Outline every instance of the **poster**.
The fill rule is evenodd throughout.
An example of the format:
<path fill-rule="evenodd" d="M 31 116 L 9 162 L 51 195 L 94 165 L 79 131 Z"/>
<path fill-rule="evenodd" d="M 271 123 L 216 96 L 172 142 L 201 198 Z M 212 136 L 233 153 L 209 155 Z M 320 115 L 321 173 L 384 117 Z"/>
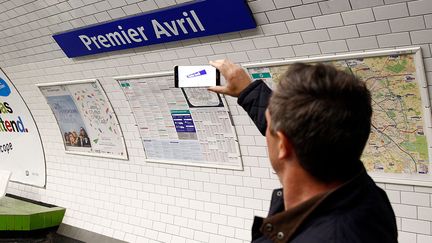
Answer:
<path fill-rule="evenodd" d="M 40 187 L 44 187 L 46 183 L 46 174 L 45 157 L 39 132 L 31 114 L 28 108 L 20 95 L 6 75 L 0 69 L 0 170 L 5 170 L 13 172 L 10 180 L 21 183 Z"/>
<path fill-rule="evenodd" d="M 371 93 L 373 111 L 371 132 L 361 159 L 369 173 L 379 182 L 390 182 L 408 184 L 429 185 L 432 181 L 432 160 L 431 139 L 432 131 L 430 102 L 420 48 L 363 53 L 352 55 L 342 55 L 318 58 L 252 65 L 246 65 L 247 70 L 253 79 L 263 79 L 271 87 L 275 87 L 275 85 L 287 69 L 289 65 L 295 61 L 310 62 L 323 62 L 334 65 L 338 69 L 354 74 L 366 83 Z"/>
<path fill-rule="evenodd" d="M 220 95 L 209 91 L 205 88 L 174 88 L 174 78 L 172 73 L 165 73 L 146 76 L 124 77 L 116 78 L 125 94 L 134 115 L 144 147 L 148 162 L 154 162 L 176 164 L 205 167 L 220 168 L 239 170 L 243 169 L 237 137 L 229 112 Z"/>
<path fill-rule="evenodd" d="M 127 159 L 127 153 L 123 137 L 114 112 L 109 102 L 97 80 L 84 80 L 64 83 L 44 84 L 38 85 L 53 113 L 59 126 L 66 152 L 80 154 L 104 157 L 110 157 L 123 159 Z"/>

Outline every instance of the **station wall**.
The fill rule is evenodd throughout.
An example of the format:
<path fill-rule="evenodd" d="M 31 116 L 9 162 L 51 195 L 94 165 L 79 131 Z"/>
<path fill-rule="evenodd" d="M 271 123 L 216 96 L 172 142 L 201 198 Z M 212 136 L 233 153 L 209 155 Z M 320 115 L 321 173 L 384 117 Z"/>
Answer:
<path fill-rule="evenodd" d="M 54 33 L 185 2 L 178 0 L 57 0 L 11 1 L 0 1 L 0 65 L 20 92 L 32 112 L 40 131 L 46 155 L 47 185 L 45 189 L 12 183 L 7 192 L 68 208 L 63 223 L 117 239 L 133 242 L 249 242 L 253 215 L 266 216 L 272 190 L 280 185 L 270 166 L 265 141 L 246 114 L 236 103 L 236 99 L 228 98 L 243 155 L 244 171 L 238 171 L 147 163 L 131 110 L 114 76 L 148 73 L 171 70 L 174 65 L 202 64 L 215 59 L 228 58 L 239 63 L 246 63 L 294 58 L 415 46 L 421 46 L 428 81 L 432 84 L 432 1 L 425 0 L 247 0 L 258 24 L 257 29 L 239 32 L 164 44 L 73 59 L 67 58 L 50 36 Z M 130 159 L 126 161 L 65 154 L 61 135 L 52 113 L 35 84 L 75 80 L 98 78 L 112 103 L 123 131 Z M 381 183 L 391 201 L 396 214 L 400 243 L 421 243 L 432 242 L 432 187 L 425 187 Z"/>

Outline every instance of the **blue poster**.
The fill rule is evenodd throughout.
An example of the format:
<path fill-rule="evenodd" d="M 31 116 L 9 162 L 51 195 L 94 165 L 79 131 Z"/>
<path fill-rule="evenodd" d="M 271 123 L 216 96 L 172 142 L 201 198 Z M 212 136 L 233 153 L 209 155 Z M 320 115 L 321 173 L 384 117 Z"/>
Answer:
<path fill-rule="evenodd" d="M 49 105 L 54 113 L 60 128 L 61 133 L 63 134 L 63 138 L 65 146 L 82 147 L 91 147 L 90 139 L 87 134 L 87 131 L 81 116 L 71 96 L 64 95 L 62 96 L 54 96 L 46 97 Z"/>
<path fill-rule="evenodd" d="M 178 133 L 181 132 L 194 133 L 196 132 L 192 117 L 190 113 L 190 111 L 184 110 L 172 110 L 171 113 L 176 130 Z"/>

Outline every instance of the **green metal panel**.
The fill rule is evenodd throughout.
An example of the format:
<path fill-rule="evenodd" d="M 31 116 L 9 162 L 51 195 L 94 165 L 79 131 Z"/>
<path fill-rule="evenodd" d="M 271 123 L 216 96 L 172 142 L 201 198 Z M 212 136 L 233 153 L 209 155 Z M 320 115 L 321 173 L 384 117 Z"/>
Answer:
<path fill-rule="evenodd" d="M 15 217 L 14 215 L 15 223 L 15 230 L 22 230 L 23 228 L 23 219 L 25 216 L 20 215 L 16 215 Z"/>
<path fill-rule="evenodd" d="M 14 216 L 12 215 L 8 215 L 4 216 L 6 217 L 6 223 L 7 221 L 6 229 L 9 230 L 15 230 L 15 223 Z"/>
<path fill-rule="evenodd" d="M 30 229 L 30 216 L 23 216 L 23 226 L 22 230 L 27 231 L 31 230 Z"/>
<path fill-rule="evenodd" d="M 53 206 L 39 205 L 36 203 L 25 201 L 10 197 L 5 197 L 0 200 L 0 231 L 27 231 L 52 227 L 60 225 L 64 216 L 66 208 L 64 208 Z"/>

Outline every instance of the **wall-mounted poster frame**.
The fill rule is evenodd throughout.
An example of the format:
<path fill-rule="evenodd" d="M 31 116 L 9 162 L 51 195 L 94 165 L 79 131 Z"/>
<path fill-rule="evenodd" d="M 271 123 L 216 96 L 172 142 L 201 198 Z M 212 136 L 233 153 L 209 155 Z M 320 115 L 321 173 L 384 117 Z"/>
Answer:
<path fill-rule="evenodd" d="M 235 170 L 243 170 L 243 166 L 237 136 L 225 98 L 204 88 L 175 88 L 173 72 L 163 72 L 146 74 L 115 77 L 124 93 L 134 116 L 144 148 L 147 162 L 155 163 L 174 164 L 199 167 L 216 168 Z"/>
<path fill-rule="evenodd" d="M 0 68 L 0 169 L 12 172 L 11 181 L 23 184 L 44 188 L 46 185 L 46 161 L 43 144 L 41 138 L 37 125 L 31 112 L 21 95 L 6 74 Z"/>
<path fill-rule="evenodd" d="M 103 88 L 97 79 L 87 79 L 72 81 L 37 84 L 42 94 L 45 98 L 55 117 L 61 133 L 64 146 L 66 153 L 91 156 L 128 160 L 128 155 L 123 134 L 116 115 L 108 98 Z"/>
<path fill-rule="evenodd" d="M 412 185 L 432 186 L 432 129 L 430 100 L 424 66 L 420 47 L 395 49 L 324 56 L 247 64 L 243 65 L 253 79 L 262 79 L 271 87 L 275 85 L 280 77 L 287 69 L 289 65 L 297 62 L 314 63 L 321 62 L 333 64 L 338 68 L 352 73 L 365 81 L 371 91 L 373 108 L 372 129 L 362 159 L 369 173 L 377 182 Z"/>

